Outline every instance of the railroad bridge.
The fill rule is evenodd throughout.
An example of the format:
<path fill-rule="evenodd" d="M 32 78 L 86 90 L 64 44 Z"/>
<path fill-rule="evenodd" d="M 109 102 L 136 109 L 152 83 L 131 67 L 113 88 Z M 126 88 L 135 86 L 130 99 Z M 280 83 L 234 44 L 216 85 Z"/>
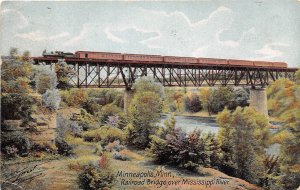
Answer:
<path fill-rule="evenodd" d="M 221 59 L 194 58 L 168 57 L 168 62 L 166 57 L 158 56 L 147 59 L 147 55 L 135 57 L 132 59 L 126 59 L 125 55 L 138 55 L 136 54 L 118 54 L 114 53 L 113 56 L 104 56 L 101 54 L 113 54 L 111 53 L 100 53 L 94 52 L 95 55 L 91 56 L 85 52 L 76 53 L 77 56 L 63 57 L 65 62 L 77 73 L 69 81 L 71 85 L 76 88 L 125 88 L 125 99 L 130 97 L 130 89 L 137 78 L 144 76 L 152 77 L 166 87 L 189 87 L 212 86 L 225 86 L 229 85 L 238 86 L 248 86 L 252 87 L 250 94 L 250 104 L 258 110 L 267 114 L 267 98 L 264 88 L 272 82 L 280 78 L 287 78 L 294 81 L 297 68 L 288 68 L 286 65 L 277 67 L 275 63 L 265 62 L 259 64 L 255 64 L 256 62 L 249 61 L 235 60 L 230 61 Z M 51 69 L 56 64 L 61 57 L 57 56 L 44 56 L 42 57 L 33 57 L 34 63 L 37 64 L 50 65 Z"/>

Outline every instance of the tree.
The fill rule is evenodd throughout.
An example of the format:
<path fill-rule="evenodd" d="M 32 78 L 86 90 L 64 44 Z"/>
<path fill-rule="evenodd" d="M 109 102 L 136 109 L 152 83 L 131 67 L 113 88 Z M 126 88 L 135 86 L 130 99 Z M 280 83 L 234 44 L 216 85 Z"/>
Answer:
<path fill-rule="evenodd" d="M 60 89 L 66 89 L 70 88 L 69 80 L 76 75 L 75 71 L 69 66 L 67 64 L 62 58 L 61 60 L 57 60 L 59 61 L 55 64 L 55 71 L 57 75 L 58 83 L 57 87 Z"/>
<path fill-rule="evenodd" d="M 57 85 L 57 77 L 55 72 L 50 70 L 50 69 L 44 66 L 37 66 L 35 70 L 35 80 L 37 92 L 41 94 L 44 94 L 48 89 L 51 90 L 55 89 Z"/>
<path fill-rule="evenodd" d="M 194 93 L 193 92 L 190 96 L 186 96 L 184 99 L 185 110 L 191 112 L 199 112 L 202 108 L 201 102 L 198 95 Z"/>
<path fill-rule="evenodd" d="M 219 87 L 213 90 L 212 94 L 213 98 L 212 96 L 213 101 L 211 103 L 212 112 L 215 113 L 217 113 L 223 110 L 226 106 L 230 109 L 232 106 L 233 108 L 234 100 L 234 91 L 232 87 L 231 87 L 225 86 L 227 87 Z"/>
<path fill-rule="evenodd" d="M 269 139 L 268 122 L 267 118 L 263 115 L 248 107 L 244 108 L 238 107 L 232 114 L 226 109 L 218 115 L 218 123 L 220 127 L 220 131 L 218 133 L 218 140 L 220 144 L 223 154 L 222 160 L 226 161 L 227 166 L 234 172 L 233 174 L 238 177 L 246 180 L 252 183 L 258 184 L 265 176 L 263 162 L 264 157 L 265 159 L 265 153 L 264 148 L 266 148 L 268 144 L 267 143 Z"/>
<path fill-rule="evenodd" d="M 19 55 L 17 50 L 16 48 L 12 48 L 10 52 L 10 58 L 5 60 L 3 60 L 3 64 L 1 66 L 1 89 L 3 93 L 23 93 L 32 92 L 32 88 L 30 84 L 31 80 L 32 72 L 32 65 L 31 61 L 29 57 L 29 52 L 24 52 L 23 56 Z"/>
<path fill-rule="evenodd" d="M 281 176 L 279 181 L 282 187 L 283 188 L 289 190 L 295 189 L 299 186 L 300 176 L 300 69 L 296 73 L 296 83 L 290 81 L 284 80 L 275 81 L 269 88 L 269 95 L 273 100 L 277 101 L 278 110 L 274 110 L 273 114 L 281 114 L 280 117 L 285 123 L 282 133 L 284 134 L 281 146 L 280 157 L 280 162 Z M 287 102 L 280 101 L 280 97 L 285 96 L 284 99 Z M 270 94 L 275 91 L 275 94 Z"/>
<path fill-rule="evenodd" d="M 143 148 L 147 147 L 150 141 L 150 135 L 154 134 L 157 128 L 155 124 L 158 120 L 161 110 L 161 101 L 159 95 L 153 92 L 148 91 L 143 93 L 137 93 L 132 100 L 129 107 L 129 117 L 130 125 L 126 127 L 127 132 L 128 136 L 128 142 L 129 144 L 139 148 Z"/>
<path fill-rule="evenodd" d="M 173 99 L 175 100 L 177 109 L 180 113 L 181 109 L 180 111 L 180 105 L 182 102 L 184 96 L 182 92 L 180 92 L 176 91 L 173 95 Z"/>
<path fill-rule="evenodd" d="M 202 88 L 200 91 L 200 99 L 203 104 L 203 106 L 208 112 L 210 116 L 212 112 L 212 110 L 213 94 L 213 90 L 210 88 Z"/>

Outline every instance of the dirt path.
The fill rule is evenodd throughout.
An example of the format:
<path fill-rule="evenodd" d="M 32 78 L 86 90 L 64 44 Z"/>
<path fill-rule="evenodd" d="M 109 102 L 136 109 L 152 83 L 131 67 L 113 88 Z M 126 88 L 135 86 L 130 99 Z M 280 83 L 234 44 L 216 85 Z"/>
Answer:
<path fill-rule="evenodd" d="M 193 174 L 178 170 L 179 169 L 168 167 L 163 167 L 150 162 L 145 155 L 145 153 L 134 151 L 125 150 L 123 153 L 130 157 L 131 161 L 122 161 L 111 158 L 110 162 L 113 173 L 116 177 L 116 181 L 112 189 L 117 190 L 121 189 L 124 190 L 150 190 L 154 189 L 159 190 L 163 190 L 167 189 L 174 190 L 182 189 L 189 190 L 257 190 L 260 189 L 243 180 L 230 177 L 219 171 L 209 168 L 202 168 L 200 172 L 206 175 L 202 176 L 198 174 Z M 45 175 L 35 180 L 34 184 L 38 184 L 37 190 L 79 190 L 77 183 L 78 170 L 70 168 L 70 165 L 84 164 L 97 161 L 99 157 L 97 155 L 93 154 L 94 146 L 89 145 L 78 145 L 75 150 L 76 157 L 72 158 L 65 158 L 48 162 L 39 166 L 40 167 L 46 170 Z M 121 170 L 123 173 L 128 173 L 151 172 L 158 176 L 155 177 L 146 177 L 140 178 L 136 177 L 116 176 Z M 144 185 L 132 185 L 133 181 L 144 181 Z M 199 184 L 193 184 L 183 183 L 184 180 L 191 182 L 196 182 Z M 167 175 L 157 175 L 160 171 L 164 172 Z M 113 153 L 109 153 L 109 157 L 111 157 Z M 215 184 L 220 182 L 222 180 L 222 184 Z M 164 185 L 164 180 L 167 185 Z"/>

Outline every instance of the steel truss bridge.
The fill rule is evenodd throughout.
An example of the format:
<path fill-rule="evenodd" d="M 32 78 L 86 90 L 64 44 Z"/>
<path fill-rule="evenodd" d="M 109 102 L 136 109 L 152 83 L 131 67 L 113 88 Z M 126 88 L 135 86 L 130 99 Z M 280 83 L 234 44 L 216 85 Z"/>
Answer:
<path fill-rule="evenodd" d="M 74 88 L 123 88 L 130 89 L 137 78 L 144 76 L 152 77 L 164 86 L 171 87 L 179 86 L 180 87 L 187 87 L 191 86 L 195 87 L 206 86 L 225 86 L 230 85 L 239 86 L 264 87 L 270 84 L 270 82 L 274 81 L 280 78 L 287 78 L 293 81 L 295 80 L 295 72 L 299 69 L 295 68 L 275 68 L 253 67 L 248 67 L 229 65 L 194 65 L 175 63 L 169 64 L 163 63 L 159 63 L 128 61 L 106 60 L 91 60 L 75 58 L 65 58 L 65 62 L 76 72 L 76 75 L 70 79 L 70 83 Z M 33 57 L 34 64 L 50 65 L 51 69 L 58 62 L 58 58 L 40 57 Z"/>

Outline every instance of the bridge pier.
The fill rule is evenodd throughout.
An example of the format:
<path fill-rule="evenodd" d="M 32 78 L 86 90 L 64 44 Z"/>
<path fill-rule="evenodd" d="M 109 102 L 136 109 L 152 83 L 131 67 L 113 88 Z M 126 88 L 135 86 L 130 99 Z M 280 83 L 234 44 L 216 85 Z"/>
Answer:
<path fill-rule="evenodd" d="M 128 109 L 132 99 L 134 95 L 134 90 L 130 89 L 125 89 L 124 92 L 124 111 L 127 115 L 128 111 Z"/>
<path fill-rule="evenodd" d="M 254 89 L 256 88 L 251 88 L 250 91 L 250 107 L 254 108 L 256 111 L 261 113 L 268 117 L 267 99 L 266 89 L 264 88 L 260 88 Z"/>

